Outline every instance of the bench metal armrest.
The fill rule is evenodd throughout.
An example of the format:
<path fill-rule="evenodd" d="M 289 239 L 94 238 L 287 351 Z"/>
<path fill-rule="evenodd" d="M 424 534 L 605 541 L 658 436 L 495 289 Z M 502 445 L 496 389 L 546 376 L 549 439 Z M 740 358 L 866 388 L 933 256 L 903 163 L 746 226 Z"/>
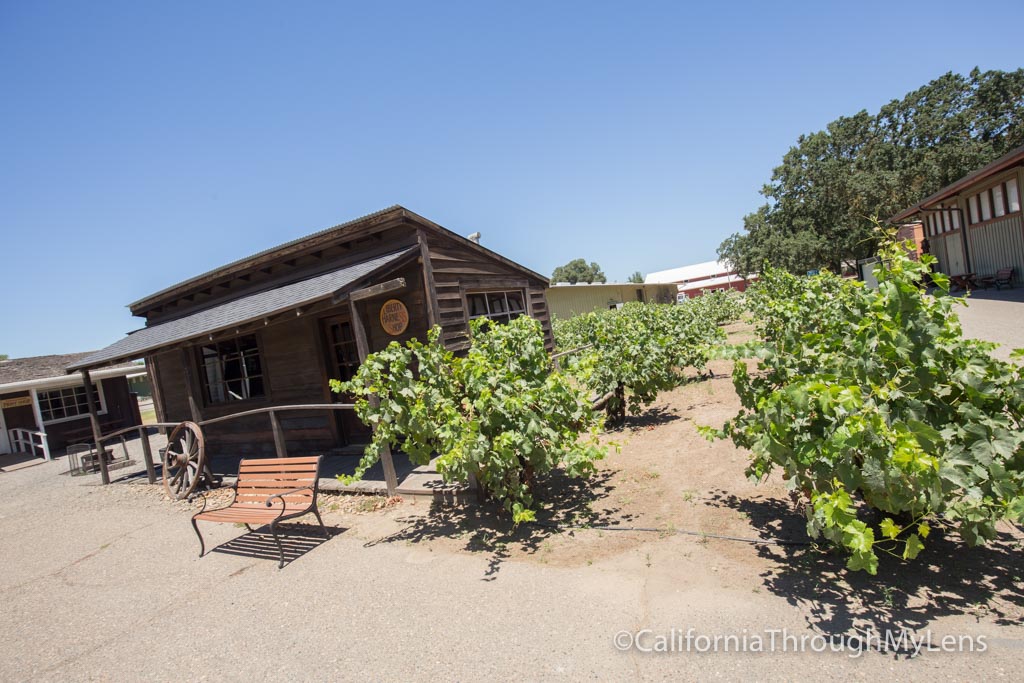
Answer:
<path fill-rule="evenodd" d="M 195 513 L 194 517 L 202 513 L 206 510 L 208 499 L 206 493 L 202 491 L 195 491 L 189 495 L 186 500 L 190 504 L 198 496 L 202 496 L 202 507 L 199 512 Z"/>
<path fill-rule="evenodd" d="M 283 496 L 288 495 L 306 490 L 315 490 L 311 484 L 306 486 L 300 487 L 287 491 L 269 496 L 266 501 L 266 505 L 268 508 L 273 507 L 272 503 L 273 499 L 278 498 L 281 500 L 282 505 L 281 514 L 283 515 L 286 509 L 286 503 Z"/>

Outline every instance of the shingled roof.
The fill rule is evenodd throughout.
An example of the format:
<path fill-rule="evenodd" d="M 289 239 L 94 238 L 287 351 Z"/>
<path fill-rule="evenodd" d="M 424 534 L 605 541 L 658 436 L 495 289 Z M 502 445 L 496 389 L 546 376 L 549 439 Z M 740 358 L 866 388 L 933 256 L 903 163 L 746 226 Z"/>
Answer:
<path fill-rule="evenodd" d="M 0 386 L 20 382 L 52 378 L 57 378 L 65 376 L 67 367 L 83 360 L 96 352 L 91 351 L 78 353 L 20 358 L 0 361 Z M 133 364 L 127 363 L 125 368 Z M 145 367 L 139 366 L 140 371 Z"/>
<path fill-rule="evenodd" d="M 418 252 L 418 246 L 404 249 L 276 288 L 240 297 L 176 319 L 141 329 L 102 350 L 92 353 L 66 365 L 68 372 L 84 368 L 95 367 L 127 359 L 139 358 L 156 349 L 234 327 L 328 298 L 373 274 L 396 264 L 404 258 Z"/>

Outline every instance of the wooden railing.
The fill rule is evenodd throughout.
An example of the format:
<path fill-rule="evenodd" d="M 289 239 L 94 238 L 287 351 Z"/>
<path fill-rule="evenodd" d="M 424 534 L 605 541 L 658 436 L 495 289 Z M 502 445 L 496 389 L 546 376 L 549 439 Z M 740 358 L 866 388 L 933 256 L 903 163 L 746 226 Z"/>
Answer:
<path fill-rule="evenodd" d="M 268 414 L 273 434 L 276 456 L 280 458 L 287 457 L 287 446 L 284 431 L 281 426 L 278 414 L 282 412 L 314 410 L 351 410 L 355 408 L 355 404 L 339 403 L 330 404 L 304 404 L 267 407 L 243 411 L 224 416 L 198 421 L 198 426 L 203 427 L 253 415 Z M 157 482 L 148 429 L 173 429 L 180 423 L 150 423 L 126 428 L 100 436 L 96 448 L 101 449 L 104 442 L 120 437 L 132 432 L 137 432 L 141 441 L 148 480 L 151 484 Z M 390 449 L 385 446 L 381 454 L 381 462 L 389 495 L 393 495 L 397 485 L 397 476 L 391 456 Z M 591 344 L 551 355 L 551 360 L 554 368 L 559 370 L 561 358 L 591 348 Z M 602 406 L 616 393 L 611 391 L 607 396 L 595 398 L 594 402 L 595 408 Z"/>
<path fill-rule="evenodd" d="M 46 433 L 39 431 L 35 431 L 23 428 L 13 428 L 8 431 L 11 444 L 16 452 L 26 452 L 35 455 L 38 448 L 42 458 L 46 460 L 51 460 L 51 456 L 47 437 Z"/>
<path fill-rule="evenodd" d="M 334 404 L 306 404 L 282 406 L 274 406 L 244 411 L 223 416 L 200 421 L 196 424 L 202 427 L 248 416 L 268 414 L 274 437 L 276 456 L 280 458 L 287 457 L 287 448 L 284 431 L 280 424 L 278 413 L 291 411 L 314 410 L 350 410 L 355 408 L 354 404 L 338 403 Z M 156 483 L 156 475 L 148 429 L 174 429 L 179 423 L 174 423 L 153 423 L 125 428 L 101 436 L 99 446 L 112 439 L 121 438 L 132 432 L 137 432 L 139 436 L 149 483 Z M 389 474 L 386 470 L 385 474 L 386 480 Z"/>
<path fill-rule="evenodd" d="M 561 370 L 560 359 L 566 356 L 568 356 L 593 347 L 595 344 L 588 344 L 583 346 L 553 354 L 551 359 L 554 369 Z"/>

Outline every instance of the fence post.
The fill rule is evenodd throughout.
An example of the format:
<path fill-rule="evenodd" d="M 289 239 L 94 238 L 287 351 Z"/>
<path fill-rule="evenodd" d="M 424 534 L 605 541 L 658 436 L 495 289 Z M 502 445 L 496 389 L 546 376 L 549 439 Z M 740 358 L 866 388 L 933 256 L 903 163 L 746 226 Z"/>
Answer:
<path fill-rule="evenodd" d="M 150 442 L 149 441 L 149 435 L 145 427 L 140 425 L 139 430 L 140 441 L 142 446 L 144 460 L 147 472 L 147 477 L 150 484 L 156 483 L 156 478 Z"/>
<path fill-rule="evenodd" d="M 102 441 L 102 434 L 98 417 L 97 399 L 88 369 L 81 369 L 82 379 L 85 389 L 90 418 L 100 471 L 102 484 L 106 485 L 110 483 L 110 479 L 107 462 Z"/>

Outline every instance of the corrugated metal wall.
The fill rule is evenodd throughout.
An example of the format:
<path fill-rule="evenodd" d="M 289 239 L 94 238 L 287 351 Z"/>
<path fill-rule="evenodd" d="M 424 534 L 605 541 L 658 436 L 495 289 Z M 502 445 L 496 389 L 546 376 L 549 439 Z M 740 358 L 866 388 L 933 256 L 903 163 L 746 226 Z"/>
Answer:
<path fill-rule="evenodd" d="M 959 240 L 959 234 L 952 236 L 934 236 L 929 238 L 930 244 L 930 252 L 938 259 L 937 270 L 948 275 L 950 274 L 949 267 L 949 259 L 945 242 L 948 237 L 954 237 Z"/>
<path fill-rule="evenodd" d="M 1014 278 L 1019 281 L 1024 270 L 1024 231 L 1020 213 L 1002 220 L 994 221 L 983 226 L 969 229 L 970 258 L 973 272 L 983 275 L 993 274 L 1003 267 L 1011 266 L 1015 268 Z"/>

